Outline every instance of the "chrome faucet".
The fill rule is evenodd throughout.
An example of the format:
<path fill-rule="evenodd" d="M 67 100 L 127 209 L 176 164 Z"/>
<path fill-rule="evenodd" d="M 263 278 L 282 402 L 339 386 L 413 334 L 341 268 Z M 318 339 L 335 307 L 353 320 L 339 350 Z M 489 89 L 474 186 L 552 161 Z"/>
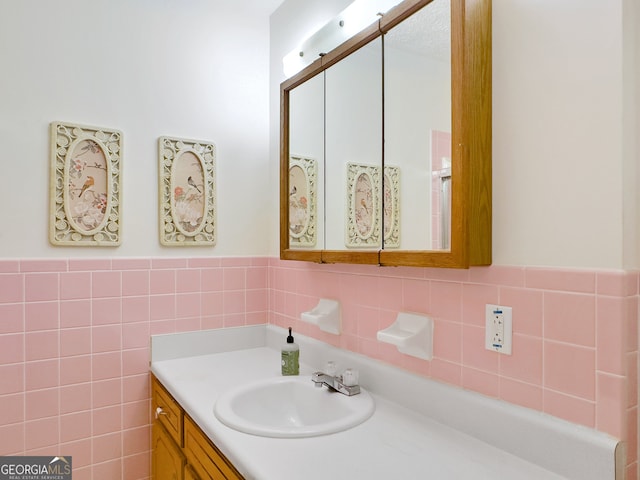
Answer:
<path fill-rule="evenodd" d="M 328 374 L 320 371 L 312 373 L 311 379 L 315 384 L 315 386 L 321 388 L 324 384 L 331 390 L 341 393 L 348 396 L 352 396 L 360 393 L 360 386 L 357 384 L 358 380 L 357 372 L 351 369 L 346 369 L 342 375 L 335 375 L 335 364 L 332 362 L 328 362 L 327 367 Z"/>

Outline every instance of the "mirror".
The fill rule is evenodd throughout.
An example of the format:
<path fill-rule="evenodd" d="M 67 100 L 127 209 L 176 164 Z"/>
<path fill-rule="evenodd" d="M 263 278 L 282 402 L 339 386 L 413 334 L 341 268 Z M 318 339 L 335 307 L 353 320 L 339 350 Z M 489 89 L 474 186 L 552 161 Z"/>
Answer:
<path fill-rule="evenodd" d="M 289 124 L 290 140 L 290 155 L 288 171 L 289 181 L 289 242 L 291 248 L 320 249 L 324 248 L 324 133 L 324 73 L 319 73 L 290 92 Z"/>
<path fill-rule="evenodd" d="M 373 24 L 281 85 L 281 258 L 311 261 L 466 268 L 491 263 L 491 0 L 405 0 Z"/>
<path fill-rule="evenodd" d="M 382 39 L 377 38 L 325 70 L 325 193 L 326 209 L 325 226 L 326 232 L 325 249 L 338 250 L 348 248 L 378 251 L 382 246 L 381 230 L 382 222 L 380 213 L 381 203 L 379 192 L 381 185 L 380 170 L 382 163 Z"/>
<path fill-rule="evenodd" d="M 400 221 L 399 248 L 417 250 L 449 250 L 450 215 L 451 145 L 451 53 L 450 6 L 448 0 L 435 0 L 384 34 L 384 94 L 385 110 L 384 127 L 385 131 L 384 160 L 386 167 L 394 166 L 398 169 L 402 184 L 399 189 Z M 383 248 L 389 248 L 386 242 Z"/>

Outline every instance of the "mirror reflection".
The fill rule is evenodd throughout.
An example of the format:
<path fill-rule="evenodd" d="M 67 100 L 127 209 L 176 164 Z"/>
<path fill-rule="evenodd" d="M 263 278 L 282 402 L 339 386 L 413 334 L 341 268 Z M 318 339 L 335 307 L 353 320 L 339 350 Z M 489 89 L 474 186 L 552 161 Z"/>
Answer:
<path fill-rule="evenodd" d="M 281 255 L 283 259 L 331 263 L 458 268 L 491 264 L 491 0 L 404 0 L 346 42 L 310 63 L 305 69 L 281 84 L 282 119 L 281 138 Z M 301 100 L 304 90 L 314 91 L 307 100 Z M 306 83 L 318 82 L 313 88 Z"/>
<path fill-rule="evenodd" d="M 326 141 L 325 180 L 326 200 L 326 249 L 335 250 L 351 248 L 379 250 L 382 246 L 381 235 L 382 222 L 380 213 L 381 207 L 382 129 L 382 40 L 377 38 L 326 70 L 326 89 L 325 93 L 326 111 L 325 137 Z"/>
<path fill-rule="evenodd" d="M 451 145 L 451 73 L 450 6 L 448 0 L 435 0 L 384 34 L 384 82 L 385 114 L 384 118 L 385 140 L 384 162 L 386 167 L 397 166 L 401 174 L 400 201 L 400 248 L 407 250 L 449 250 L 450 220 Z"/>
<path fill-rule="evenodd" d="M 324 98 L 324 74 L 320 73 L 290 91 L 289 126 L 290 136 L 289 179 L 289 238 L 290 248 L 323 249 L 324 245 Z"/>
<path fill-rule="evenodd" d="M 417 250 L 448 250 L 450 244 L 451 206 L 451 17 L 449 0 L 434 0 L 380 36 L 289 91 L 289 247 L 293 249 L 375 251 L 382 249 Z"/>

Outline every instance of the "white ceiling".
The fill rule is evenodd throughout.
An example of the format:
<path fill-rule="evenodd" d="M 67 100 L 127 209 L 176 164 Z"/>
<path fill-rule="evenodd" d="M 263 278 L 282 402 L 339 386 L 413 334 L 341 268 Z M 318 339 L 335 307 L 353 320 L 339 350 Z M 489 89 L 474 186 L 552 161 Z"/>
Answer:
<path fill-rule="evenodd" d="M 450 0 L 435 0 L 389 31 L 385 38 L 385 46 L 390 46 L 445 61 L 450 60 Z"/>
<path fill-rule="evenodd" d="M 232 0 L 235 4 L 243 9 L 251 10 L 254 14 L 255 13 L 263 14 L 268 16 L 272 14 L 285 0 Z"/>

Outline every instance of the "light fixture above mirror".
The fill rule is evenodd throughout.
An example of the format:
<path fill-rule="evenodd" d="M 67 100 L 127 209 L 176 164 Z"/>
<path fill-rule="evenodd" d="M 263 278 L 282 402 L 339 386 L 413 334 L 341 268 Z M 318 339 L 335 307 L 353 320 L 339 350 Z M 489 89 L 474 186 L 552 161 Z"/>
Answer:
<path fill-rule="evenodd" d="M 402 0 L 356 0 L 333 19 L 318 30 L 308 36 L 294 49 L 283 58 L 283 69 L 286 76 L 290 77 L 297 73 L 317 59 L 321 55 L 327 53 L 346 41 L 368 26 L 377 21 L 379 16 L 398 4 Z"/>

